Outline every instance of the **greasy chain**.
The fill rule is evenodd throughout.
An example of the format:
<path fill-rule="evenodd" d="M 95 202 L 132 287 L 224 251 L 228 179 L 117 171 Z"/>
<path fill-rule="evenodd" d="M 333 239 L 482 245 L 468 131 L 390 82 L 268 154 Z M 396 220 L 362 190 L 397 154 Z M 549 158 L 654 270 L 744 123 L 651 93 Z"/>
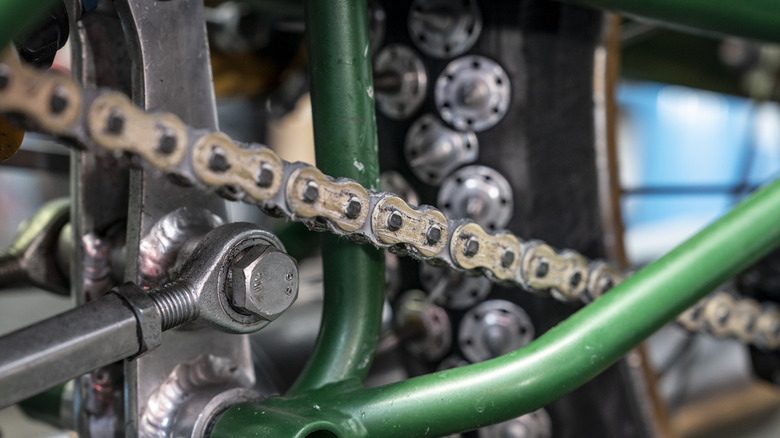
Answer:
<path fill-rule="evenodd" d="M 108 150 L 116 154 L 132 153 L 142 157 L 146 167 L 174 176 L 176 180 L 213 190 L 225 197 L 257 205 L 264 210 L 302 222 L 315 229 L 326 230 L 345 237 L 461 271 L 481 272 L 493 281 L 515 285 L 534 292 L 548 293 L 562 302 L 591 302 L 625 279 L 624 274 L 610 264 L 602 261 L 591 261 L 571 250 L 558 251 L 540 241 L 523 241 L 506 231 L 490 233 L 471 221 L 447 219 L 439 210 L 429 206 L 411 206 L 395 194 L 368 190 L 353 180 L 329 177 L 308 164 L 284 162 L 275 152 L 261 145 L 236 143 L 223 133 L 192 129 L 170 113 L 149 113 L 135 107 L 125 95 L 109 90 L 84 90 L 68 77 L 54 72 L 36 70 L 23 65 L 8 51 L 0 60 L 0 113 L 22 115 L 43 132 L 70 139 L 90 151 Z M 731 336 L 766 349 L 780 348 L 780 309 L 745 298 L 736 298 L 724 292 L 717 292 L 705 298 L 678 318 L 678 322 L 690 330 L 709 331 L 718 336 Z"/>

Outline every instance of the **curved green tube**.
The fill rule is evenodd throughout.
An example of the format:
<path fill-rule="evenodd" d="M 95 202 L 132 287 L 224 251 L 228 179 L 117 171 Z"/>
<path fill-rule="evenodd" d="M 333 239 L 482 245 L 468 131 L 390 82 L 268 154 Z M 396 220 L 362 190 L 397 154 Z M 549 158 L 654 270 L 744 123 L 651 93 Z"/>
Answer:
<path fill-rule="evenodd" d="M 677 315 L 722 283 L 780 244 L 780 183 L 779 179 L 665 256 L 643 269 L 600 299 L 582 309 L 526 347 L 496 359 L 479 364 L 421 377 L 376 389 L 359 391 L 333 401 L 336 409 L 359 419 L 371 436 L 421 436 L 455 432 L 509 419 L 543 406 L 587 382 Z"/>
<path fill-rule="evenodd" d="M 463 431 L 513 418 L 541 407 L 580 386 L 598 374 L 647 337 L 723 282 L 763 256 L 780 243 L 780 179 L 755 194 L 726 215 L 657 261 L 643 269 L 597 301 L 585 307 L 522 349 L 486 362 L 435 373 L 380 387 L 367 389 L 335 384 L 294 399 L 271 399 L 263 405 L 246 405 L 229 410 L 218 423 L 215 436 L 224 431 L 250 435 L 256 432 L 282 432 L 289 436 L 304 436 L 315 427 L 335 432 L 340 438 L 356 436 L 384 437 L 397 436 L 436 436 Z M 271 409 L 278 421 L 257 423 L 255 412 Z"/>
<path fill-rule="evenodd" d="M 731 35 L 772 42 L 780 42 L 780 3 L 776 0 L 751 0 L 745 1 L 723 0 L 559 0 L 564 2 L 605 9 L 627 15 L 658 22 L 663 25 L 709 33 Z"/>
<path fill-rule="evenodd" d="M 338 177 L 349 177 L 370 188 L 377 189 L 379 177 L 376 130 L 368 33 L 367 2 L 350 0 L 308 0 L 306 4 L 306 36 L 311 83 L 311 93 L 317 165 L 323 172 Z M 312 357 L 291 390 L 291 394 L 348 379 L 362 380 L 369 371 L 379 334 L 384 290 L 384 262 L 383 253 L 367 245 L 359 245 L 332 235 L 323 235 L 322 250 L 324 277 L 324 305 L 321 329 Z"/>
<path fill-rule="evenodd" d="M 33 2 L 29 0 L 2 0 L 0 3 L 0 49 L 4 48 L 13 41 L 13 39 L 45 17 L 47 12 L 60 0 L 37 0 Z"/>

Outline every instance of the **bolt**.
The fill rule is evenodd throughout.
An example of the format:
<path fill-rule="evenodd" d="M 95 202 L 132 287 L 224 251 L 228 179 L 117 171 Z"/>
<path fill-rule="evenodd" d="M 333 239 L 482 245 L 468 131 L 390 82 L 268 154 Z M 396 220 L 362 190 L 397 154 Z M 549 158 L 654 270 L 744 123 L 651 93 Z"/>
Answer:
<path fill-rule="evenodd" d="M 427 231 L 425 236 L 427 241 L 429 245 L 435 245 L 441 239 L 442 231 L 440 227 L 436 225 L 432 225 Z"/>
<path fill-rule="evenodd" d="M 344 208 L 346 217 L 350 219 L 354 219 L 358 217 L 362 209 L 362 205 L 359 200 L 355 196 L 351 196 L 346 203 Z"/>
<path fill-rule="evenodd" d="M 124 116 L 121 110 L 115 108 L 110 111 L 106 125 L 106 132 L 113 135 L 119 135 L 123 131 L 125 122 Z"/>
<path fill-rule="evenodd" d="M 57 86 L 54 90 L 50 99 L 50 111 L 54 114 L 60 114 L 64 111 L 68 104 L 68 99 L 67 92 L 65 88 L 61 86 Z"/>
<path fill-rule="evenodd" d="M 238 312 L 259 317 L 272 322 L 287 309 L 291 306 L 297 297 L 298 289 L 298 270 L 295 261 L 287 254 L 269 245 L 256 245 L 242 251 L 231 263 L 230 268 L 232 276 L 232 294 L 231 299 L 233 306 Z"/>
<path fill-rule="evenodd" d="M 508 267 L 514 262 L 515 258 L 515 253 L 509 249 L 505 249 L 502 253 L 501 258 L 501 265 L 506 268 Z"/>
<path fill-rule="evenodd" d="M 263 188 L 269 188 L 273 183 L 274 177 L 274 173 L 270 165 L 262 163 L 257 172 L 255 176 L 255 181 L 257 186 Z"/>
<path fill-rule="evenodd" d="M 398 231 L 403 225 L 403 216 L 399 211 L 395 210 L 395 211 L 391 212 L 387 219 L 387 227 L 392 231 Z"/>
<path fill-rule="evenodd" d="M 209 158 L 208 166 L 210 170 L 221 173 L 227 171 L 231 167 L 227 160 L 227 159 L 223 150 L 217 146 L 213 146 L 211 154 Z"/>
<path fill-rule="evenodd" d="M 303 201 L 307 203 L 314 203 L 318 199 L 319 195 L 319 191 L 318 186 L 316 182 L 310 180 L 306 184 L 303 191 L 302 196 Z"/>
<path fill-rule="evenodd" d="M 158 144 L 157 151 L 163 154 L 168 155 L 172 153 L 175 149 L 177 144 L 177 139 L 175 135 L 171 129 L 164 128 L 159 138 Z"/>
<path fill-rule="evenodd" d="M 2 254 L 0 257 L 0 284 L 7 285 L 13 284 L 25 280 L 27 276 L 26 271 L 22 263 L 21 257 L 10 254 Z"/>
<path fill-rule="evenodd" d="M 547 274 L 549 271 L 549 264 L 543 259 L 539 259 L 537 263 L 537 265 L 535 273 L 536 277 L 540 278 L 544 278 Z"/>
<path fill-rule="evenodd" d="M 472 256 L 476 255 L 479 250 L 479 240 L 475 237 L 470 237 L 466 242 L 464 246 L 464 255 L 468 257 L 472 257 Z"/>
<path fill-rule="evenodd" d="M 187 282 L 181 281 L 173 281 L 153 290 L 149 293 L 149 297 L 154 301 L 155 305 L 160 313 L 162 331 L 169 330 L 192 320 L 196 318 L 198 314 L 197 296 L 192 288 Z"/>

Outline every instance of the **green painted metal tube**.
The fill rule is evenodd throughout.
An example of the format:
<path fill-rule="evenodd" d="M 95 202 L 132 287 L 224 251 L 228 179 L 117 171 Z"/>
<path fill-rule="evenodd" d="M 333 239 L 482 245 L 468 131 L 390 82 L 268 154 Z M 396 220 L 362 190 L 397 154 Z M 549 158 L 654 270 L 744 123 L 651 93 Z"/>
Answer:
<path fill-rule="evenodd" d="M 471 428 L 508 419 L 543 406 L 587 382 L 651 334 L 719 285 L 780 244 L 780 179 L 668 254 L 639 272 L 599 300 L 582 309 L 526 347 L 491 361 L 422 377 L 377 389 L 364 390 L 336 400 L 334 408 L 359 419 L 372 437 L 437 435 Z"/>
<path fill-rule="evenodd" d="M 56 427 L 63 427 L 63 397 L 66 390 L 66 386 L 73 383 L 63 383 L 18 403 L 18 407 L 29 417 L 34 419 Z"/>
<path fill-rule="evenodd" d="M 560 0 L 565 2 L 606 9 L 627 15 L 652 20 L 683 29 L 703 31 L 710 33 L 731 35 L 773 42 L 780 42 L 780 2 L 776 0 L 755 0 L 745 1 L 723 0 Z"/>
<path fill-rule="evenodd" d="M 306 36 L 311 83 L 311 94 L 317 166 L 324 172 L 333 176 L 353 178 L 368 188 L 377 188 L 379 177 L 376 130 L 368 33 L 368 17 L 366 1 L 342 0 L 308 0 L 305 5 Z M 384 282 L 384 264 L 383 253 L 366 245 L 358 245 L 332 235 L 323 235 L 322 248 L 324 276 L 324 304 L 322 325 L 312 358 L 290 392 L 295 393 L 337 381 L 364 378 L 372 362 L 380 327 Z"/>
<path fill-rule="evenodd" d="M 651 334 L 723 282 L 780 244 L 780 184 L 779 180 L 752 196 L 729 213 L 665 256 L 648 266 L 595 302 L 585 307 L 522 349 L 486 362 L 435 373 L 380 387 L 367 389 L 335 384 L 296 399 L 269 400 L 263 405 L 247 405 L 229 410 L 217 425 L 217 430 L 250 435 L 256 432 L 282 432 L 289 436 L 305 436 L 314 429 L 330 430 L 341 438 L 355 436 L 387 437 L 392 436 L 437 436 L 466 430 L 509 419 L 543 406 L 587 382 Z M 276 421 L 257 423 L 257 412 L 267 410 Z"/>
<path fill-rule="evenodd" d="M 44 18 L 49 10 L 60 0 L 37 0 L 33 2 L 26 0 L 2 0 L 0 3 L 0 48 L 4 48 L 15 38 Z"/>

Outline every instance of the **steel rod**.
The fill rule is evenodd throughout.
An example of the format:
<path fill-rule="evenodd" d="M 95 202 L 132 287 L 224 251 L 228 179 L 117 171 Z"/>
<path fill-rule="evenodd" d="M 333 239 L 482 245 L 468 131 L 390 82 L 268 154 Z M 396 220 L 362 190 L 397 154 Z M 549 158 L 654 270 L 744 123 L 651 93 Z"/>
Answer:
<path fill-rule="evenodd" d="M 305 436 L 313 430 L 329 430 L 341 438 L 355 436 L 437 436 L 471 429 L 509 419 L 534 410 L 577 388 L 598 374 L 643 340 L 727 279 L 739 272 L 780 244 L 780 179 L 753 195 L 720 219 L 657 261 L 649 265 L 595 302 L 585 307 L 522 349 L 485 362 L 431 374 L 380 387 L 367 389 L 334 385 L 301 398 L 268 400 L 265 404 L 233 408 L 220 419 L 214 437 L 226 436 L 216 432 L 229 430 L 231 434 L 248 435 L 258 432 L 284 433 L 288 436 Z M 267 410 L 271 417 L 287 418 L 287 423 L 267 419 L 262 426 L 255 421 L 257 410 Z"/>
<path fill-rule="evenodd" d="M 51 387 L 97 368 L 139 353 L 138 324 L 134 311 L 117 295 L 111 294 L 97 300 L 0 337 L 0 408 L 29 397 Z"/>
<path fill-rule="evenodd" d="M 379 173 L 370 52 L 368 38 L 368 14 L 366 1 L 342 0 L 327 1 L 309 0 L 305 3 L 306 37 L 311 83 L 311 94 L 317 166 L 325 173 L 338 177 L 350 177 L 372 190 L 378 188 Z M 312 357 L 289 393 L 295 393 L 319 387 L 328 383 L 350 379 L 362 380 L 369 370 L 379 335 L 384 284 L 383 253 L 366 245 L 359 245 L 332 235 L 323 235 L 322 240 L 324 283 L 324 307 L 320 333 Z"/>

